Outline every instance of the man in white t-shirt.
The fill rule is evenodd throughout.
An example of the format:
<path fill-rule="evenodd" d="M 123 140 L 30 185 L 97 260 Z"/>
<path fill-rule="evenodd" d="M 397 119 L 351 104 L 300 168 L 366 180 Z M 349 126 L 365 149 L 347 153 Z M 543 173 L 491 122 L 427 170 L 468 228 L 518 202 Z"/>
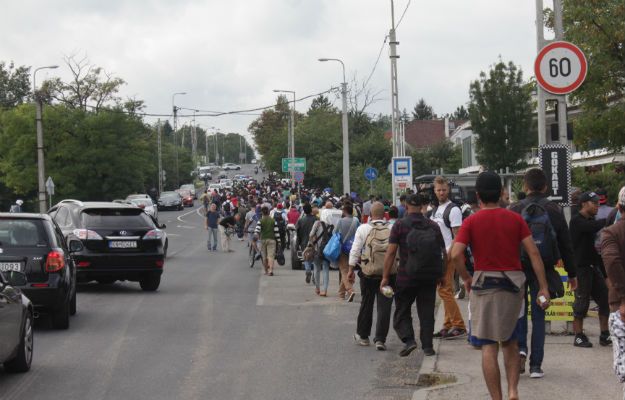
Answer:
<path fill-rule="evenodd" d="M 433 336 L 445 339 L 452 339 L 466 335 L 466 327 L 459 308 L 454 296 L 453 284 L 454 274 L 454 265 L 451 261 L 451 249 L 455 235 L 457 234 L 462 224 L 462 213 L 459 207 L 449 200 L 449 182 L 443 177 L 439 176 L 434 179 L 434 191 L 438 201 L 439 206 L 432 210 L 431 219 L 439 225 L 446 247 L 448 261 L 445 275 L 443 279 L 443 283 L 439 286 L 438 293 L 444 305 L 445 317 L 443 328 Z"/>

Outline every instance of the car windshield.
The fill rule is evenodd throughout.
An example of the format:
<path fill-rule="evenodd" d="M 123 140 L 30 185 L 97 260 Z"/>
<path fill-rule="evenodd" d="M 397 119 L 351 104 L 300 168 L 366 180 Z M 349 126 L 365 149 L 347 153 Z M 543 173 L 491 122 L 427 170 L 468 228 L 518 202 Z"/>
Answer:
<path fill-rule="evenodd" d="M 190 184 L 185 184 L 187 185 L 183 185 L 179 188 L 182 190 L 193 190 L 195 188 L 194 185 Z"/>
<path fill-rule="evenodd" d="M 42 220 L 14 219 L 16 220 L 6 219 L 0 219 L 0 245 L 2 248 L 21 247 L 44 247 L 49 245 Z"/>
<path fill-rule="evenodd" d="M 161 194 L 161 198 L 176 198 L 180 196 L 177 193 L 173 192 L 164 192 Z"/>
<path fill-rule="evenodd" d="M 152 200 L 144 199 L 131 199 L 131 202 L 135 205 L 139 206 L 143 206 L 148 207 L 153 205 L 151 201 Z"/>
<path fill-rule="evenodd" d="M 181 190 L 180 193 L 180 195 L 184 197 L 192 195 L 190 194 L 192 193 L 188 190 Z"/>
<path fill-rule="evenodd" d="M 81 215 L 83 226 L 90 228 L 139 228 L 154 227 L 150 219 L 142 210 L 131 208 L 111 208 L 109 209 L 88 209 L 83 211 Z"/>

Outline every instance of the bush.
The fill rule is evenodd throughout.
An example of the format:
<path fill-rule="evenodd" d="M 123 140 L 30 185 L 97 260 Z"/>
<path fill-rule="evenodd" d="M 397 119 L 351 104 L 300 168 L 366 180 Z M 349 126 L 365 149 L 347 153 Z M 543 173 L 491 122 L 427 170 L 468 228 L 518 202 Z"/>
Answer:
<path fill-rule="evenodd" d="M 603 188 L 607 190 L 608 200 L 608 205 L 613 205 L 616 201 L 620 188 L 625 186 L 625 174 L 621 169 L 617 169 L 614 165 L 608 165 L 601 171 L 588 171 L 583 167 L 573 168 L 572 181 L 573 186 L 578 188 L 583 191 L 595 190 L 599 188 Z"/>

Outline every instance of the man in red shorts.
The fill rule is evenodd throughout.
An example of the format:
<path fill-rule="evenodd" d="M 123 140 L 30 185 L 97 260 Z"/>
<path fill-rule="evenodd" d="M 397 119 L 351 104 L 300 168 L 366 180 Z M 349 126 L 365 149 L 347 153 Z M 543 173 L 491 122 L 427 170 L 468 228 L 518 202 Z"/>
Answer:
<path fill-rule="evenodd" d="M 539 285 L 538 302 L 543 309 L 549 306 L 549 294 L 542 259 L 526 223 L 520 215 L 500 207 L 498 203 L 502 194 L 502 185 L 500 177 L 494 172 L 487 171 L 480 174 L 476 182 L 477 195 L 482 204 L 481 211 L 464 220 L 451 251 L 453 263 L 464 281 L 466 292 L 470 294 L 470 317 L 472 332 L 482 350 L 482 370 L 491 399 L 499 400 L 503 399 L 498 360 L 499 344 L 501 342 L 508 385 L 508 399 L 518 399 L 519 363 L 518 336 L 520 332 L 520 319 L 523 315 L 525 275 L 521 266 L 519 250 L 521 244 L 529 257 Z M 472 278 L 465 268 L 464 251 L 470 245 L 473 253 L 475 273 Z"/>

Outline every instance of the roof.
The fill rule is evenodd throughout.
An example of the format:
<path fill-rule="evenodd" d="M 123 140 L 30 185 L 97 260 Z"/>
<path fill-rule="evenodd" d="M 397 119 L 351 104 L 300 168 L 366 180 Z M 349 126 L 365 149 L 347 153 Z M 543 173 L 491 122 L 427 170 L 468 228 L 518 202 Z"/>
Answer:
<path fill-rule="evenodd" d="M 1 212 L 0 214 L 0 218 L 15 219 L 44 219 L 49 220 L 51 219 L 49 215 L 48 214 L 34 213 L 15 213 Z"/>
<path fill-rule="evenodd" d="M 405 141 L 411 146 L 416 149 L 423 149 L 439 143 L 445 140 L 446 134 L 445 119 L 441 119 L 439 120 L 415 120 L 409 123 L 405 127 Z M 390 131 L 388 131 L 384 134 L 386 139 L 390 140 L 392 135 Z"/>

